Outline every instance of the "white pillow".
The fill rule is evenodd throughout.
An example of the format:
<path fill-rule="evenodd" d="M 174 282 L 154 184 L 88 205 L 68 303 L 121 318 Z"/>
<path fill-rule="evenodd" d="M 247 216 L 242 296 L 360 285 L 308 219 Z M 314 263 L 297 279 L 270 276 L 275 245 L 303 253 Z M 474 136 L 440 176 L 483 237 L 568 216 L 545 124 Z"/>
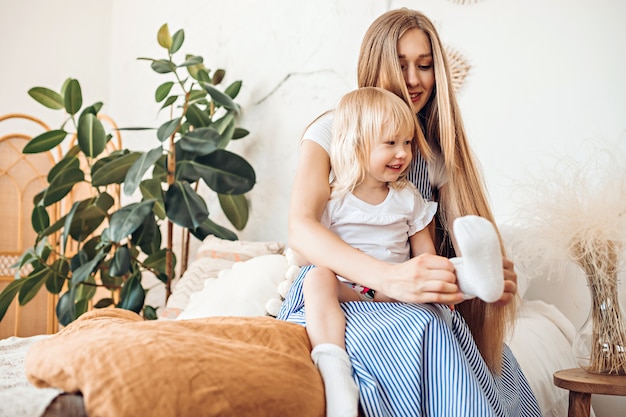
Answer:
<path fill-rule="evenodd" d="M 265 242 L 255 241 L 245 241 L 239 240 L 231 241 L 218 238 L 213 235 L 209 235 L 202 242 L 196 253 L 196 259 L 206 257 L 229 260 L 235 262 L 245 261 L 254 257 L 269 254 L 279 254 L 283 253 L 284 247 L 283 243 L 272 241 Z"/>
<path fill-rule="evenodd" d="M 574 326 L 556 307 L 539 300 L 523 301 L 519 307 L 513 331 L 509 336 L 507 342 L 526 377 L 537 399 L 544 417 L 557 417 L 567 415 L 568 399 L 568 391 L 555 386 L 553 382 L 553 373 L 562 369 L 574 368 L 578 366 L 572 350 L 572 340 L 575 334 Z"/>
<path fill-rule="evenodd" d="M 191 294 L 202 290 L 205 280 L 211 278 L 216 278 L 220 271 L 231 267 L 234 263 L 248 260 L 254 257 L 269 254 L 279 254 L 283 252 L 285 245 L 274 241 L 263 242 L 251 241 L 231 241 L 209 235 L 203 241 L 196 253 L 196 260 L 191 263 L 181 278 L 174 282 L 172 294 L 167 300 L 165 308 L 159 310 L 159 319 L 174 319 L 186 308 Z"/>
<path fill-rule="evenodd" d="M 259 256 L 243 262 L 237 262 L 229 269 L 222 270 L 216 278 L 206 279 L 203 290 L 190 294 L 189 303 L 176 319 L 189 319 L 216 316 L 266 316 L 266 303 L 271 299 L 279 297 L 277 285 L 285 279 L 287 268 L 287 261 L 285 256 L 277 254 Z"/>

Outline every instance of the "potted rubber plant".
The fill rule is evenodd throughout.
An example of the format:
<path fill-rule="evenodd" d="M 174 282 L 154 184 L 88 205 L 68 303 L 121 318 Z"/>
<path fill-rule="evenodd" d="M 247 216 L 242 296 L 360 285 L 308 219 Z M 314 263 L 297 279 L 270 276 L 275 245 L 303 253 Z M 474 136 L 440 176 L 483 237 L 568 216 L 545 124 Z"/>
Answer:
<path fill-rule="evenodd" d="M 140 312 L 148 319 L 157 318 L 154 307 L 145 305 L 145 291 L 141 282 L 143 273 L 150 272 L 164 283 L 169 297 L 177 260 L 173 243 L 175 225 L 186 232 L 178 250 L 183 264 L 180 273 L 184 272 L 191 236 L 201 240 L 212 234 L 224 239 L 236 240 L 237 236 L 233 231 L 211 220 L 205 199 L 197 192 L 201 181 L 216 194 L 225 215 L 235 229 L 242 230 L 248 220 L 248 201 L 245 195 L 255 185 L 255 170 L 244 158 L 226 149 L 231 141 L 246 137 L 249 132 L 237 125 L 241 107 L 234 101 L 243 83 L 238 80 L 221 89 L 225 73 L 224 69 L 210 70 L 205 67 L 203 57 L 196 55 L 179 56 L 185 38 L 182 28 L 172 35 L 165 23 L 158 31 L 158 43 L 166 52 L 164 59 L 138 58 L 150 63 L 152 70 L 169 78 L 156 88 L 155 99 L 161 110 L 169 110 L 169 120 L 155 128 L 155 146 L 146 152 L 124 149 L 105 152 L 107 144 L 113 136 L 100 120 L 101 101 L 83 108 L 82 89 L 78 80 L 69 78 L 58 92 L 44 87 L 33 87 L 28 93 L 45 107 L 66 112 L 67 118 L 61 127 L 32 138 L 23 149 L 25 153 L 45 152 L 63 144 L 68 149 L 48 174 L 48 186 L 35 197 L 32 215 L 32 226 L 37 235 L 33 246 L 23 253 L 15 265 L 16 277 L 0 294 L 0 321 L 16 296 L 21 305 L 28 303 L 43 286 L 51 293 L 59 295 L 55 310 L 60 324 L 67 325 L 93 306 L 99 308 L 114 306 Z M 90 189 L 89 196 L 73 203 L 57 221 L 51 221 L 50 208 L 59 203 L 74 189 L 87 185 Z M 128 196 L 140 191 L 140 200 L 122 206 L 106 188 L 116 184 Z M 106 289 L 104 297 L 94 301 L 99 286 Z M 132 133 L 136 128 L 122 129 Z"/>

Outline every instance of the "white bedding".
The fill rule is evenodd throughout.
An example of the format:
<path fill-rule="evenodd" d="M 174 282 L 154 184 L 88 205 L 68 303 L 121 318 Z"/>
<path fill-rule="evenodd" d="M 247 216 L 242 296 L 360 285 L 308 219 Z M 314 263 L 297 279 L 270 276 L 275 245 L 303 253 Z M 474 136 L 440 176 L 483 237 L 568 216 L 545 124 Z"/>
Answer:
<path fill-rule="evenodd" d="M 29 383 L 24 372 L 24 358 L 29 347 L 37 341 L 50 336 L 42 335 L 24 338 L 14 337 L 0 340 L 0 417 L 34 417 L 42 415 L 52 400 L 60 394 L 60 390 L 49 388 L 36 388 Z"/>
<path fill-rule="evenodd" d="M 525 300 L 519 307 L 514 330 L 510 336 L 508 343 L 526 376 L 540 405 L 544 417 L 559 417 L 567 415 L 568 401 L 568 391 L 557 387 L 553 383 L 553 373 L 561 369 L 574 368 L 578 366 L 575 360 L 571 347 L 575 331 L 573 324 L 554 306 L 539 300 Z"/>

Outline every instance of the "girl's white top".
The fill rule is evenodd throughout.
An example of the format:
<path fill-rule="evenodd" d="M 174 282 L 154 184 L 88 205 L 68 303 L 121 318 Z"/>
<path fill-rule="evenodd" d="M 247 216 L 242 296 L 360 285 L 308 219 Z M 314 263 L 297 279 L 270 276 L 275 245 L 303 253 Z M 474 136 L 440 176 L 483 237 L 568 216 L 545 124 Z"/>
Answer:
<path fill-rule="evenodd" d="M 432 219 L 437 209 L 437 204 L 433 202 L 426 202 L 421 196 L 415 187 L 409 184 L 406 188 L 398 190 L 391 188 L 385 200 L 379 204 L 373 205 L 365 202 L 350 193 L 340 198 L 330 198 L 322 217 L 321 222 L 348 244 L 378 259 L 393 263 L 400 263 L 410 258 L 410 250 L 409 237 L 426 227 Z"/>

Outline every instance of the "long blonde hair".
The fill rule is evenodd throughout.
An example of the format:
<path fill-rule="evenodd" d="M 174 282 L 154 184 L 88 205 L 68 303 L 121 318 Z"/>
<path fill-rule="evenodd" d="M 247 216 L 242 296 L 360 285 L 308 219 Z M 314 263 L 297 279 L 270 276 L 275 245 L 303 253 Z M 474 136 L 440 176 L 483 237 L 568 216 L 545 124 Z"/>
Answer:
<path fill-rule="evenodd" d="M 353 190 L 362 183 L 368 173 L 371 148 L 378 141 L 381 135 L 386 134 L 396 135 L 402 132 L 408 132 L 413 139 L 411 145 L 413 155 L 419 150 L 424 153 L 429 154 L 429 150 L 422 131 L 415 116 L 402 99 L 387 90 L 376 87 L 363 87 L 348 93 L 341 98 L 334 112 L 330 157 L 334 177 L 331 184 L 333 196 L 338 198 Z M 408 166 L 398 180 L 388 185 L 394 188 L 404 188 L 408 183 L 407 174 Z"/>
<path fill-rule="evenodd" d="M 404 8 L 384 13 L 371 24 L 364 37 L 361 47 L 358 66 L 358 87 L 375 86 L 384 88 L 404 99 L 407 104 L 411 105 L 408 91 L 399 63 L 397 48 L 398 41 L 403 34 L 412 29 L 420 29 L 429 37 L 432 51 L 435 79 L 435 86 L 431 97 L 419 114 L 420 120 L 424 121 L 425 136 L 430 147 L 443 156 L 447 178 L 447 190 L 439 194 L 440 219 L 444 228 L 451 229 L 451 220 L 457 217 L 472 214 L 479 215 L 490 220 L 496 226 L 488 201 L 483 180 L 468 142 L 453 87 L 446 55 L 434 25 L 425 15 L 417 11 Z M 457 307 L 469 326 L 477 346 L 490 369 L 497 371 L 501 369 L 502 349 L 507 323 L 514 315 L 515 303 L 511 302 L 507 307 L 501 307 L 474 299 L 461 303 Z"/>

